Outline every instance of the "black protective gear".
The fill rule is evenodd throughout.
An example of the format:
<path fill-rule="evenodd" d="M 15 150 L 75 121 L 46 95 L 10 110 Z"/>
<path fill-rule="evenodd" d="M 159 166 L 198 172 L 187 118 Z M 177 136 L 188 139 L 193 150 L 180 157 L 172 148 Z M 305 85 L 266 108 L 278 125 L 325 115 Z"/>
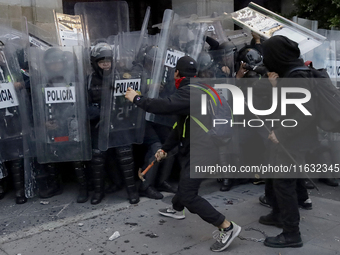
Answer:
<path fill-rule="evenodd" d="M 0 200 L 4 198 L 5 194 L 5 192 L 2 179 L 0 179 Z"/>
<path fill-rule="evenodd" d="M 116 149 L 117 159 L 121 168 L 124 177 L 128 195 L 130 203 L 135 204 L 139 202 L 139 195 L 136 186 L 134 172 L 134 162 L 133 158 L 132 147 L 130 146 L 124 146 Z"/>
<path fill-rule="evenodd" d="M 108 193 L 112 193 L 122 189 L 124 187 L 124 183 L 123 178 L 121 171 L 119 171 L 115 157 L 108 157 L 107 164 L 108 164 L 107 171 L 106 170 L 110 184 L 108 188 L 106 188 L 105 192 Z M 109 154 L 110 156 L 112 152 L 114 155 L 114 149 L 109 149 Z"/>
<path fill-rule="evenodd" d="M 198 70 L 199 72 L 204 71 L 211 68 L 214 63 L 213 59 L 209 53 L 204 51 L 203 51 L 199 54 L 197 62 L 198 64 Z"/>
<path fill-rule="evenodd" d="M 47 175 L 45 175 L 46 181 L 47 186 L 46 189 L 40 190 L 39 195 L 42 198 L 49 198 L 62 193 L 61 180 L 61 178 L 56 168 L 56 164 L 52 163 L 49 163 L 44 165 L 45 169 Z"/>
<path fill-rule="evenodd" d="M 220 189 L 220 191 L 228 191 L 233 187 L 234 183 L 233 184 L 233 179 L 223 179 L 222 185 Z"/>
<path fill-rule="evenodd" d="M 250 65 L 256 66 L 262 64 L 263 60 L 262 54 L 257 50 L 253 48 L 245 47 L 239 51 L 238 58 L 239 61 L 242 61 Z"/>
<path fill-rule="evenodd" d="M 91 199 L 91 204 L 99 204 L 104 197 L 105 193 L 105 180 L 104 182 L 105 174 L 105 163 L 106 153 L 96 149 L 92 149 L 92 159 L 90 163 L 91 167 L 93 180 L 94 188 L 94 194 L 92 198 Z"/>
<path fill-rule="evenodd" d="M 27 199 L 25 195 L 25 188 L 24 169 L 24 164 L 23 159 L 19 159 L 9 162 L 11 163 L 11 167 L 10 167 L 12 174 L 14 185 L 15 190 L 16 194 L 16 203 L 18 204 L 22 204 L 27 202 Z"/>
<path fill-rule="evenodd" d="M 84 163 L 82 162 L 73 162 L 73 164 L 77 178 L 79 186 L 79 193 L 77 199 L 77 203 L 85 203 L 88 199 L 87 179 L 86 176 L 85 172 Z"/>
<path fill-rule="evenodd" d="M 44 58 L 43 56 L 46 71 L 47 71 L 49 78 L 50 83 L 51 81 L 52 83 L 54 79 L 60 79 L 60 77 L 64 77 L 65 73 L 67 72 L 68 66 L 68 61 L 66 56 L 62 50 L 57 48 L 49 48 L 44 54 Z M 63 64 L 61 69 L 57 69 L 51 68 L 51 65 L 57 64 L 55 63 L 59 63 Z"/>

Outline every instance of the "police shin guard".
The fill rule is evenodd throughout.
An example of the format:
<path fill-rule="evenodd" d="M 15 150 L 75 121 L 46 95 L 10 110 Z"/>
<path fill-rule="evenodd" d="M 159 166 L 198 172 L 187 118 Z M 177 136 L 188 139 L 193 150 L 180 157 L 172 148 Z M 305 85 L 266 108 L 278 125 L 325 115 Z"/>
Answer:
<path fill-rule="evenodd" d="M 27 198 L 25 196 L 25 185 L 24 170 L 23 159 L 19 159 L 17 160 L 13 160 L 11 163 L 11 169 L 14 185 L 15 190 L 16 194 L 16 204 L 22 204 L 27 202 Z"/>
<path fill-rule="evenodd" d="M 130 204 L 135 204 L 139 202 L 139 193 L 138 193 L 134 177 L 134 163 L 133 159 L 132 150 L 130 146 L 125 146 L 127 147 L 122 147 L 117 149 L 118 159 L 120 166 L 122 170 L 125 181 L 126 186 Z"/>
<path fill-rule="evenodd" d="M 5 194 L 5 192 L 3 182 L 1 178 L 0 181 L 0 200 L 4 198 Z"/>
<path fill-rule="evenodd" d="M 74 167 L 78 182 L 79 186 L 79 193 L 77 199 L 77 203 L 85 203 L 88 199 L 87 179 L 86 176 L 85 172 L 84 163 L 82 162 L 74 162 Z"/>
<path fill-rule="evenodd" d="M 91 204 L 95 205 L 100 203 L 104 197 L 105 193 L 104 194 L 105 184 L 104 180 L 105 174 L 105 158 L 104 156 L 105 154 L 96 150 L 97 151 L 93 151 L 93 156 L 91 162 L 91 167 L 93 180 L 94 188 L 94 194 L 92 198 L 91 199 Z"/>
<path fill-rule="evenodd" d="M 61 179 L 58 172 L 57 173 L 56 165 L 52 163 L 49 163 L 44 165 L 47 175 L 47 186 L 46 190 L 42 190 L 39 192 L 39 196 L 42 198 L 49 198 L 58 195 L 62 194 Z"/>

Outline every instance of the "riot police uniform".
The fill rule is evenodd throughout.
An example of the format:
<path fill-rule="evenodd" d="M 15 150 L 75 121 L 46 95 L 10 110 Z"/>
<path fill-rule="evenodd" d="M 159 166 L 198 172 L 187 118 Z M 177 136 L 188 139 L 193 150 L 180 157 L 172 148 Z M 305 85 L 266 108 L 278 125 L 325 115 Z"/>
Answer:
<path fill-rule="evenodd" d="M 79 140 L 78 135 L 78 124 L 73 112 L 69 109 L 75 107 L 74 103 L 60 104 L 51 104 L 50 102 L 45 110 L 45 116 L 47 131 L 47 148 L 57 156 L 55 157 L 61 157 L 65 154 L 74 155 L 77 153 L 77 147 L 76 143 L 72 144 L 73 141 Z M 50 48 L 44 54 L 43 59 L 47 73 L 46 81 L 47 83 L 46 88 L 58 87 L 59 83 L 70 84 L 73 82 L 77 82 L 77 76 L 74 80 L 74 74 L 69 74 L 69 57 L 75 57 L 72 53 L 64 52 L 57 48 Z M 62 193 L 61 181 L 61 177 L 58 171 L 56 163 L 48 163 L 44 165 L 47 176 L 46 180 L 47 184 L 47 187 L 41 189 L 39 193 L 40 197 L 46 198 L 54 196 Z M 86 177 L 85 172 L 85 164 L 81 161 L 72 161 L 72 166 L 74 167 L 78 182 L 80 186 L 77 201 L 79 203 L 85 203 L 88 199 L 88 194 Z M 67 146 L 63 150 L 62 145 L 63 142 L 67 143 Z"/>
<path fill-rule="evenodd" d="M 94 70 L 94 71 L 89 78 L 88 91 L 89 89 L 89 111 L 91 128 L 92 148 L 92 159 L 89 166 L 91 167 L 95 192 L 91 200 L 92 205 L 100 203 L 104 196 L 104 187 L 105 167 L 106 159 L 108 155 L 107 151 L 101 151 L 98 147 L 100 120 L 100 116 L 103 82 L 111 77 L 112 73 L 112 67 L 113 53 L 111 47 L 106 43 L 99 43 L 91 50 L 91 64 Z M 118 166 L 122 171 L 124 177 L 128 195 L 131 204 L 139 203 L 139 196 L 136 188 L 134 176 L 134 162 L 131 145 L 128 145 L 115 148 L 115 156 L 117 160 Z M 108 71 L 99 67 L 98 62 L 102 60 L 111 61 L 111 65 Z"/>

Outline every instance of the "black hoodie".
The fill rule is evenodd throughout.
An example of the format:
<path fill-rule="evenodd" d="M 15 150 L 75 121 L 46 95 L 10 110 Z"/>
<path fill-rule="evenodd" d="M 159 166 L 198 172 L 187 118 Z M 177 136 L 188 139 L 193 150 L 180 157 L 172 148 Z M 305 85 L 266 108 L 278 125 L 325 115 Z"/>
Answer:
<path fill-rule="evenodd" d="M 285 145 L 288 150 L 298 150 L 302 151 L 311 150 L 317 145 L 317 132 L 315 120 L 315 100 L 312 98 L 302 105 L 312 114 L 311 116 L 305 115 L 294 105 L 290 104 L 287 105 L 287 112 L 285 116 L 281 115 L 281 97 L 280 90 L 284 87 L 297 87 L 306 89 L 311 91 L 311 84 L 314 80 L 310 71 L 295 71 L 289 74 L 289 71 L 298 66 L 304 66 L 303 60 L 299 58 L 300 56 L 300 51 L 297 43 L 283 36 L 274 36 L 263 43 L 263 62 L 270 71 L 278 73 L 280 78 L 286 78 L 279 80 L 277 85 L 278 91 L 278 107 L 274 114 L 273 119 L 280 119 L 281 121 L 285 119 L 294 119 L 298 123 L 296 127 L 283 127 L 278 121 L 273 129 L 277 138 L 281 144 Z M 288 93 L 286 97 L 292 99 L 297 98 L 301 98 L 301 93 Z"/>

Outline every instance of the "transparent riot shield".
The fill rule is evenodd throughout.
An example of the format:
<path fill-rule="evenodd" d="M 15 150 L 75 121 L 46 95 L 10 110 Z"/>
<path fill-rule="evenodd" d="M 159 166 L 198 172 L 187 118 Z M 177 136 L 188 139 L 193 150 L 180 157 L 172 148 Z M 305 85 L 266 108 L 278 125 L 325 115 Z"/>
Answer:
<path fill-rule="evenodd" d="M 86 47 L 94 44 L 96 40 L 101 39 L 106 39 L 112 35 L 116 35 L 120 32 L 129 32 L 129 13 L 128 6 L 127 2 L 123 1 L 114 1 L 109 2 L 80 2 L 76 3 L 74 9 L 76 15 L 80 15 L 83 20 L 84 27 L 85 33 Z"/>
<path fill-rule="evenodd" d="M 130 39 L 140 35 L 133 33 L 121 33 L 111 42 L 114 46 L 114 61 L 115 59 L 113 73 L 103 79 L 103 84 L 101 110 L 98 145 L 99 149 L 104 151 L 110 148 L 133 144 L 138 144 L 143 143 L 145 123 L 145 112 L 124 98 L 128 87 L 130 87 L 142 94 L 145 94 L 146 80 L 143 70 L 133 71 L 132 65 L 135 58 L 135 41 Z"/>
<path fill-rule="evenodd" d="M 252 39 L 252 36 L 250 32 L 245 30 L 246 29 L 240 29 L 242 30 L 226 31 L 226 36 L 228 41 L 232 42 L 235 47 L 239 50 L 245 46 L 250 44 Z"/>
<path fill-rule="evenodd" d="M 49 47 L 56 46 L 58 45 L 58 41 L 57 36 L 56 34 L 50 31 L 47 31 L 27 21 L 26 17 L 22 17 L 22 26 L 21 28 L 22 32 L 28 36 L 30 45 L 35 47 L 39 47 L 43 49 L 48 49 Z"/>
<path fill-rule="evenodd" d="M 39 163 L 61 162 L 72 161 L 81 161 L 91 159 L 91 148 L 89 130 L 89 125 L 86 111 L 87 107 L 83 61 L 81 57 L 84 49 L 78 45 L 71 48 L 67 47 L 60 48 L 55 46 L 47 50 L 34 47 L 30 47 L 30 65 L 32 96 L 33 112 L 36 140 L 37 158 Z"/>
<path fill-rule="evenodd" d="M 32 188 L 35 182 L 35 171 L 26 164 L 26 162 L 32 162 L 35 155 L 35 143 L 32 112 L 32 108 L 30 98 L 30 87 L 28 69 L 27 47 L 29 46 L 29 40 L 27 34 L 13 29 L 1 27 L 0 30 L 0 39 L 4 44 L 6 55 L 10 56 L 7 60 L 8 67 L 12 74 L 13 78 L 16 82 L 14 83 L 15 87 L 19 87 L 17 94 L 19 101 L 19 109 L 22 126 L 22 149 L 17 150 L 18 156 L 15 160 L 22 160 L 23 166 L 25 185 L 25 189 L 26 197 L 33 197 L 36 191 Z M 23 155 L 21 155 L 21 150 L 23 151 Z"/>
<path fill-rule="evenodd" d="M 28 116 L 30 116 L 28 105 L 28 98 L 22 78 L 16 56 L 16 49 L 12 47 L 9 40 L 4 43 L 0 40 L 0 82 L 1 80 L 0 89 L 0 113 L 1 117 L 0 130 L 0 141 L 1 149 L 0 156 L 2 162 L 12 160 L 23 158 L 25 154 L 23 138 L 27 133 L 29 128 Z"/>
<path fill-rule="evenodd" d="M 171 10 L 165 10 L 159 38 L 157 45 L 157 50 L 155 54 L 154 66 L 148 93 L 148 97 L 153 98 L 163 97 L 164 98 L 170 96 L 175 92 L 174 69 L 178 59 L 186 55 L 190 56 L 194 59 L 197 60 L 205 42 L 205 33 L 207 29 L 207 23 L 193 23 L 186 20 L 182 19 Z M 146 113 L 146 120 L 169 126 L 173 126 L 175 119 L 170 116 L 157 115 Z"/>

